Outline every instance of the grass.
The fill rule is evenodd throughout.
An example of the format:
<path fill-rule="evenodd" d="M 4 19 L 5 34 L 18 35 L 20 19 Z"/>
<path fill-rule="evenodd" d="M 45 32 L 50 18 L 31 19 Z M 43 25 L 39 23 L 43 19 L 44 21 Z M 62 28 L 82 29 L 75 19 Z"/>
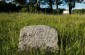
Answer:
<path fill-rule="evenodd" d="M 60 54 L 61 55 L 85 55 L 85 14 L 81 15 L 77 14 L 69 15 L 57 15 L 43 14 L 33 13 L 35 14 L 31 13 L 0 13 L 0 55 L 57 55 L 55 54 L 48 54 L 44 53 L 44 51 L 43 52 L 41 48 L 39 51 L 35 49 L 36 50 L 30 50 L 28 54 L 24 53 L 25 52 L 18 53 L 18 42 L 19 42 L 18 40 L 21 27 L 22 29 L 24 26 L 35 25 L 48 25 L 57 29 L 58 30 L 59 38 Z M 46 51 L 47 51 L 49 50 L 44 50 Z"/>

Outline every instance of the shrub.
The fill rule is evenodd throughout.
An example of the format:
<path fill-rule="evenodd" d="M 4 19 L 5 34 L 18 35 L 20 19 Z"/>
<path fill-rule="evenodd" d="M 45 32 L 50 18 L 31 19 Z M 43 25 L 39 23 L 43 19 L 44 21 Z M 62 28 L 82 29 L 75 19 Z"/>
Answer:
<path fill-rule="evenodd" d="M 10 12 L 19 11 L 21 8 L 21 6 L 16 6 L 16 4 L 8 3 L 6 3 L 2 1 L 0 3 L 0 12 Z"/>
<path fill-rule="evenodd" d="M 74 12 L 72 13 L 77 14 L 84 14 L 85 13 L 85 9 L 76 9 L 72 11 Z"/>

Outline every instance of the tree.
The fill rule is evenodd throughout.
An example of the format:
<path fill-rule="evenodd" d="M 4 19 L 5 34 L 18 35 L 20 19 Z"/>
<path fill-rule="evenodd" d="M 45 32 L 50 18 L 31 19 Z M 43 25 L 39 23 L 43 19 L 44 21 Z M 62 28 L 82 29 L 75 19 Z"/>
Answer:
<path fill-rule="evenodd" d="M 53 1 L 54 0 L 49 0 L 50 9 L 53 10 L 52 6 L 54 2 L 56 2 L 56 6 L 57 12 L 58 14 L 58 5 L 62 4 L 62 1 L 61 0 L 57 0 Z"/>
<path fill-rule="evenodd" d="M 51 13 L 53 9 L 52 6 L 53 1 L 51 0 L 49 0 L 49 2 Z"/>
<path fill-rule="evenodd" d="M 75 0 L 80 3 L 84 1 L 85 0 Z"/>
<path fill-rule="evenodd" d="M 75 1 L 77 0 L 63 0 L 68 4 L 69 10 L 69 14 L 73 13 L 71 12 L 72 8 L 76 7 L 75 6 Z"/>
<path fill-rule="evenodd" d="M 35 0 L 36 1 L 36 5 L 37 11 L 40 7 L 40 0 Z"/>
<path fill-rule="evenodd" d="M 84 0 L 63 0 L 68 4 L 69 8 L 69 14 L 73 13 L 71 12 L 72 8 L 76 7 L 75 6 L 76 1 L 77 2 L 80 3 Z"/>
<path fill-rule="evenodd" d="M 57 14 L 58 12 L 58 5 L 62 4 L 62 1 L 60 0 L 56 0 L 56 4 Z"/>
<path fill-rule="evenodd" d="M 14 1 L 20 4 L 25 4 L 26 2 L 26 0 L 16 0 Z"/>

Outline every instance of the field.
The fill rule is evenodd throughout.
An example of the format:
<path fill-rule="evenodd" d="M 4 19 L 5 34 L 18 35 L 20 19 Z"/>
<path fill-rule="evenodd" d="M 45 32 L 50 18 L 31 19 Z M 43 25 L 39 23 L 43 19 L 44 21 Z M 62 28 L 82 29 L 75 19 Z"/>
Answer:
<path fill-rule="evenodd" d="M 59 55 L 85 55 L 85 14 L 81 15 L 82 14 L 65 15 L 60 15 L 46 14 L 30 13 L 0 13 L 0 55 L 23 55 L 27 55 L 27 54 L 24 53 L 24 52 L 21 54 L 21 53 L 19 54 L 17 50 L 18 50 L 18 41 L 19 43 L 18 39 L 20 31 L 20 29 L 24 27 L 24 26 L 35 25 L 46 25 L 56 28 L 58 32 L 59 37 L 59 41 L 60 53 Z M 46 54 L 42 51 L 41 50 L 39 54 L 37 50 L 37 53 L 36 53 L 31 50 L 29 54 L 28 55 L 56 55 L 57 54 Z"/>

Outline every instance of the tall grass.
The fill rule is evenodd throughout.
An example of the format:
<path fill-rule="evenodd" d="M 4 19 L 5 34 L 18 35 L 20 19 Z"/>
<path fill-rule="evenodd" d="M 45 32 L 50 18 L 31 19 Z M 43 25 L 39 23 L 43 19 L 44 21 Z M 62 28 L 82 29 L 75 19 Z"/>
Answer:
<path fill-rule="evenodd" d="M 60 51 L 60 55 L 85 55 L 85 15 L 74 14 L 72 15 L 58 15 L 42 14 L 38 14 L 34 13 L 36 14 L 30 13 L 0 13 L 0 55 L 51 55 L 49 54 L 50 52 L 46 54 L 42 49 L 36 50 L 37 49 L 32 50 L 32 49 L 28 52 L 30 53 L 26 52 L 27 53 L 23 52 L 20 53 L 16 50 L 18 50 L 18 43 L 19 41 L 18 40 L 21 27 L 22 29 L 24 26 L 35 25 L 48 25 L 57 29 L 59 36 L 59 43 Z M 49 50 L 44 50 L 47 51 Z M 52 54 L 55 55 L 57 54 Z"/>

